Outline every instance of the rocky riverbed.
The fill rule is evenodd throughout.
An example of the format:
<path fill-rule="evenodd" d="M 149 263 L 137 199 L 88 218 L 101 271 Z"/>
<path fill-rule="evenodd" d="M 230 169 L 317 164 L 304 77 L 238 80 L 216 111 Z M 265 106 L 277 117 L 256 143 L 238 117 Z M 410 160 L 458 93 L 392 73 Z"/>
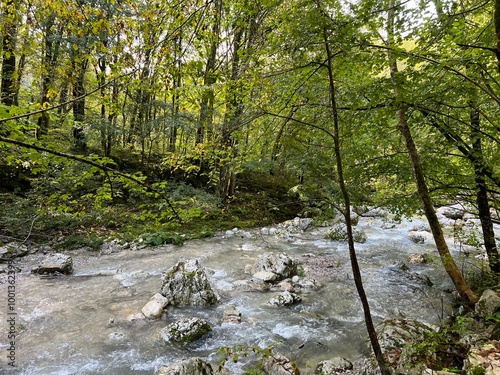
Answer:
<path fill-rule="evenodd" d="M 270 228 L 259 228 L 251 231 L 231 230 L 210 239 L 189 241 L 183 247 L 165 246 L 149 248 L 137 243 L 130 245 L 108 243 L 97 253 L 84 249 L 70 253 L 73 271 L 70 275 L 38 273 L 43 262 L 51 252 L 48 248 L 15 260 L 16 274 L 16 311 L 15 344 L 18 374 L 149 374 L 184 357 L 200 357 L 213 365 L 219 360 L 219 348 L 241 345 L 265 347 L 276 344 L 276 349 L 297 362 L 303 374 L 314 373 L 317 363 L 336 357 L 357 361 L 370 355 L 361 308 L 352 279 L 346 242 L 328 239 L 332 226 L 316 225 L 308 219 L 298 219 Z M 375 321 L 380 322 L 388 318 L 417 319 L 428 324 L 439 324 L 452 310 L 454 297 L 451 284 L 442 269 L 424 221 L 418 219 L 395 221 L 373 214 L 359 218 L 358 229 L 365 234 L 365 241 L 356 244 L 366 289 Z M 221 298 L 219 305 L 205 307 L 167 306 L 159 319 L 147 319 L 141 311 L 152 297 L 161 291 L 162 275 L 177 263 L 195 258 L 206 271 L 212 285 Z M 300 296 L 300 300 L 282 308 L 268 303 L 289 287 L 256 279 L 253 267 L 261 255 L 285 253 L 300 266 L 298 274 L 287 282 Z M 211 325 L 211 331 L 198 340 L 182 348 L 164 342 L 159 333 L 170 324 L 192 316 L 203 319 Z M 450 235 L 448 244 L 464 268 L 483 253 Z M 239 322 L 223 322 L 224 313 L 230 306 L 240 314 Z M 246 361 L 242 360 L 227 366 L 235 374 L 241 373 Z M 0 274 L 1 294 L 7 294 L 8 274 Z M 458 221 L 441 215 L 451 234 Z M 0 316 L 3 337 L 7 326 L 7 313 Z M 10 370 L 5 355 L 0 360 L 0 370 Z M 1 350 L 9 349 L 2 343 Z"/>

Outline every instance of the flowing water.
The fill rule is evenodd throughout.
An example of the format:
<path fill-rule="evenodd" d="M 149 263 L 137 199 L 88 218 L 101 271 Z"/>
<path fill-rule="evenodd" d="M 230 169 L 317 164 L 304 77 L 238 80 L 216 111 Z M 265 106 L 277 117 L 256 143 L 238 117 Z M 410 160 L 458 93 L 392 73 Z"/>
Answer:
<path fill-rule="evenodd" d="M 354 360 L 370 354 L 361 306 L 351 275 L 347 244 L 323 239 L 322 230 L 285 239 L 261 235 L 256 231 L 254 237 L 239 236 L 188 241 L 183 247 L 165 246 L 105 254 L 74 253 L 74 274 L 47 280 L 28 271 L 40 259 L 34 256 L 20 260 L 17 265 L 23 270 L 16 275 L 17 338 L 14 346 L 18 375 L 108 374 L 112 375 L 151 374 L 160 367 L 189 356 L 200 356 L 215 364 L 218 359 L 217 350 L 223 346 L 247 345 L 265 347 L 277 342 L 279 351 L 297 361 L 304 373 L 311 372 L 318 361 L 338 356 Z M 369 240 L 356 246 L 364 282 L 375 322 L 391 317 L 404 316 L 435 324 L 450 311 L 452 286 L 438 261 L 430 264 L 408 264 L 408 255 L 425 252 L 436 253 L 433 244 L 415 244 L 407 236 L 408 230 L 422 222 L 403 222 L 390 229 L 383 229 L 380 219 L 360 219 L 359 227 L 366 231 Z M 318 290 L 302 290 L 302 302 L 289 308 L 272 307 L 265 304 L 277 293 L 252 291 L 239 287 L 242 281 L 252 277 L 244 272 L 245 265 L 252 263 L 260 253 L 282 251 L 305 264 L 306 277 L 310 259 L 325 265 L 320 282 L 323 286 Z M 145 319 L 131 320 L 160 288 L 162 273 L 180 260 L 197 258 L 208 272 L 215 287 L 223 297 L 221 305 L 208 308 L 169 308 L 161 319 L 153 321 Z M 213 332 L 183 350 L 161 342 L 159 332 L 162 328 L 180 317 L 202 316 L 212 324 Z M 6 303 L 3 303 L 0 319 L 1 348 L 0 371 L 9 369 L 5 353 L 8 347 Z M 222 311 L 230 304 L 242 313 L 242 323 L 221 323 Z M 235 374 L 242 373 L 241 363 L 229 366 Z M 411 269 L 403 272 L 398 264 L 399 260 L 405 262 Z M 7 295 L 6 283 L 2 283 L 2 298 Z M 424 275 L 428 276 L 434 286 L 426 286 Z"/>

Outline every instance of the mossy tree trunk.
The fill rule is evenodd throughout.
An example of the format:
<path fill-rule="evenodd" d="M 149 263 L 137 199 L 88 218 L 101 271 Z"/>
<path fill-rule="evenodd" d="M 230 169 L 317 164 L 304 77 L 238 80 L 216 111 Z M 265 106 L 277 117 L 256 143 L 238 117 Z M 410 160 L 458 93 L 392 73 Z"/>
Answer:
<path fill-rule="evenodd" d="M 465 303 L 469 305 L 473 305 L 477 302 L 478 298 L 468 285 L 450 253 L 429 192 L 425 179 L 425 175 L 420 160 L 419 154 L 411 133 L 406 113 L 406 105 L 403 100 L 400 87 L 401 82 L 397 64 L 397 59 L 395 54 L 391 48 L 394 48 L 394 40 L 395 2 L 392 0 L 390 2 L 387 20 L 387 38 L 386 42 L 388 49 L 388 60 L 390 71 L 390 75 L 393 86 L 394 96 L 397 109 L 397 121 L 400 132 L 404 140 L 412 166 L 418 194 L 422 203 L 425 215 L 430 226 L 437 249 L 445 269 L 452 281 L 456 289 Z"/>

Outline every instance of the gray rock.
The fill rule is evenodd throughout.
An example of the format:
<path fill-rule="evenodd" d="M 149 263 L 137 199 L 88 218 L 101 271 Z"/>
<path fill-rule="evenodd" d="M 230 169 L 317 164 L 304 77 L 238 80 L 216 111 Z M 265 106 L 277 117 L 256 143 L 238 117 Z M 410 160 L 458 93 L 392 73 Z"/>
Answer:
<path fill-rule="evenodd" d="M 146 317 L 150 319 L 156 319 L 162 316 L 165 308 L 168 304 L 168 299 L 157 292 L 141 310 Z"/>
<path fill-rule="evenodd" d="M 451 206 L 443 206 L 436 209 L 436 212 L 452 220 L 463 219 L 465 213 L 465 209 L 460 205 L 453 205 Z"/>
<path fill-rule="evenodd" d="M 213 329 L 208 322 L 201 318 L 184 318 L 170 324 L 161 330 L 160 335 L 165 342 L 177 344 L 185 346 L 192 342 L 197 340 Z"/>
<path fill-rule="evenodd" d="M 266 271 L 259 271 L 254 274 L 253 273 L 253 278 L 254 278 L 267 282 L 272 282 L 276 280 L 278 276 L 275 273 Z"/>
<path fill-rule="evenodd" d="M 407 343 L 420 341 L 425 338 L 425 335 L 433 331 L 430 327 L 415 320 L 407 319 L 386 319 L 385 321 L 378 325 L 376 329 L 381 348 L 386 351 L 393 349 L 400 349 Z"/>
<path fill-rule="evenodd" d="M 122 244 L 117 240 L 113 240 L 111 241 L 105 241 L 101 246 L 100 251 L 104 254 L 109 254 L 119 252 L 131 246 L 128 244 Z"/>
<path fill-rule="evenodd" d="M 421 342 L 433 332 L 432 328 L 415 320 L 407 319 L 388 319 L 377 326 L 376 331 L 382 351 L 393 354 L 388 358 L 390 366 L 397 369 L 395 373 L 414 374 L 421 374 L 426 368 L 424 361 L 420 362 L 415 362 L 414 344 Z M 419 350 L 419 357 L 431 359 L 437 354 L 430 347 L 427 351 Z"/>
<path fill-rule="evenodd" d="M 223 323 L 240 323 L 241 321 L 241 314 L 235 307 L 231 306 L 229 306 L 224 310 L 222 320 Z"/>
<path fill-rule="evenodd" d="M 416 253 L 418 254 L 414 254 L 410 255 L 408 259 L 409 263 L 416 264 L 421 264 L 426 263 L 429 261 L 429 257 L 427 254 L 421 253 Z"/>
<path fill-rule="evenodd" d="M 213 289 L 204 270 L 199 264 L 198 260 L 187 260 L 179 262 L 162 275 L 162 279 L 161 294 L 167 298 L 173 306 L 177 306 L 181 305 L 186 306 L 208 306 L 217 304 L 221 299 Z"/>
<path fill-rule="evenodd" d="M 324 237 L 336 241 L 348 241 L 348 236 L 347 227 L 345 223 L 340 223 L 335 225 L 326 232 Z M 362 229 L 353 227 L 353 238 L 355 242 L 361 243 L 365 243 L 367 240 L 367 235 Z"/>
<path fill-rule="evenodd" d="M 286 357 L 282 355 L 277 353 L 277 354 L 270 356 L 264 363 L 264 369 L 266 374 L 279 375 L 284 375 L 297 374 L 296 370 L 296 366 Z"/>
<path fill-rule="evenodd" d="M 298 233 L 296 232 L 302 233 L 306 231 L 312 227 L 313 223 L 313 219 L 309 218 L 301 218 L 297 217 L 292 220 L 289 220 L 279 224 L 279 227 L 284 229 L 289 233 Z"/>
<path fill-rule="evenodd" d="M 340 372 L 344 372 L 347 370 L 353 370 L 353 364 L 349 361 L 344 358 L 336 357 L 329 360 L 319 362 L 315 370 L 315 374 L 320 375 L 332 375 L 336 374 Z"/>
<path fill-rule="evenodd" d="M 252 272 L 255 273 L 262 271 L 271 272 L 277 275 L 277 280 L 281 280 L 283 279 L 290 278 L 297 274 L 297 263 L 285 253 L 267 253 L 259 256 L 254 264 Z"/>
<path fill-rule="evenodd" d="M 154 375 L 213 375 L 214 373 L 212 366 L 204 361 L 200 358 L 190 358 L 178 361 L 173 364 L 169 366 L 162 366 Z"/>
<path fill-rule="evenodd" d="M 464 364 L 465 374 L 470 375 L 481 373 L 487 375 L 500 375 L 500 341 L 493 341 L 486 343 L 480 348 L 476 348 L 469 351 L 467 358 Z"/>
<path fill-rule="evenodd" d="M 30 252 L 27 246 L 23 244 L 15 242 L 11 242 L 6 244 L 2 246 L 0 246 L 0 258 L 7 259 L 11 259 L 17 257 L 21 257 L 26 255 Z"/>
<path fill-rule="evenodd" d="M 281 281 L 277 286 L 280 290 L 285 291 L 294 292 L 294 288 L 291 280 L 290 279 L 286 279 L 286 280 Z"/>
<path fill-rule="evenodd" d="M 280 307 L 293 305 L 293 304 L 301 302 L 302 298 L 298 295 L 294 293 L 288 292 L 290 291 L 286 291 L 274 297 L 267 303 L 270 305 Z"/>
<path fill-rule="evenodd" d="M 428 232 L 418 231 L 412 231 L 408 232 L 408 238 L 413 242 L 417 244 L 424 244 L 426 241 L 428 237 Z"/>
<path fill-rule="evenodd" d="M 59 253 L 58 253 L 48 255 L 45 259 L 43 259 L 39 267 L 35 271 L 39 274 L 45 274 L 56 273 L 69 274 L 73 272 L 73 264 L 71 256 Z"/>
<path fill-rule="evenodd" d="M 490 289 L 486 289 L 483 293 L 478 301 L 475 306 L 475 314 L 481 317 L 485 317 L 490 314 L 494 313 L 496 310 L 500 308 L 500 297 L 497 293 Z"/>

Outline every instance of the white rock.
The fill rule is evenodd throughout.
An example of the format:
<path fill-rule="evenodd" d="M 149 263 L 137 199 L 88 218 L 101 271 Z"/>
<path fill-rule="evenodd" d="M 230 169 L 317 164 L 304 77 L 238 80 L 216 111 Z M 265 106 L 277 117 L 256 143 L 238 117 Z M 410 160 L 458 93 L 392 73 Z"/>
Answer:
<path fill-rule="evenodd" d="M 164 309 L 168 303 L 168 299 L 157 292 L 146 305 L 141 310 L 144 315 L 145 316 L 150 319 L 156 319 L 162 316 Z"/>
<path fill-rule="evenodd" d="M 277 279 L 277 275 L 275 273 L 266 271 L 259 271 L 253 274 L 253 278 L 259 279 L 263 281 L 274 281 Z"/>

